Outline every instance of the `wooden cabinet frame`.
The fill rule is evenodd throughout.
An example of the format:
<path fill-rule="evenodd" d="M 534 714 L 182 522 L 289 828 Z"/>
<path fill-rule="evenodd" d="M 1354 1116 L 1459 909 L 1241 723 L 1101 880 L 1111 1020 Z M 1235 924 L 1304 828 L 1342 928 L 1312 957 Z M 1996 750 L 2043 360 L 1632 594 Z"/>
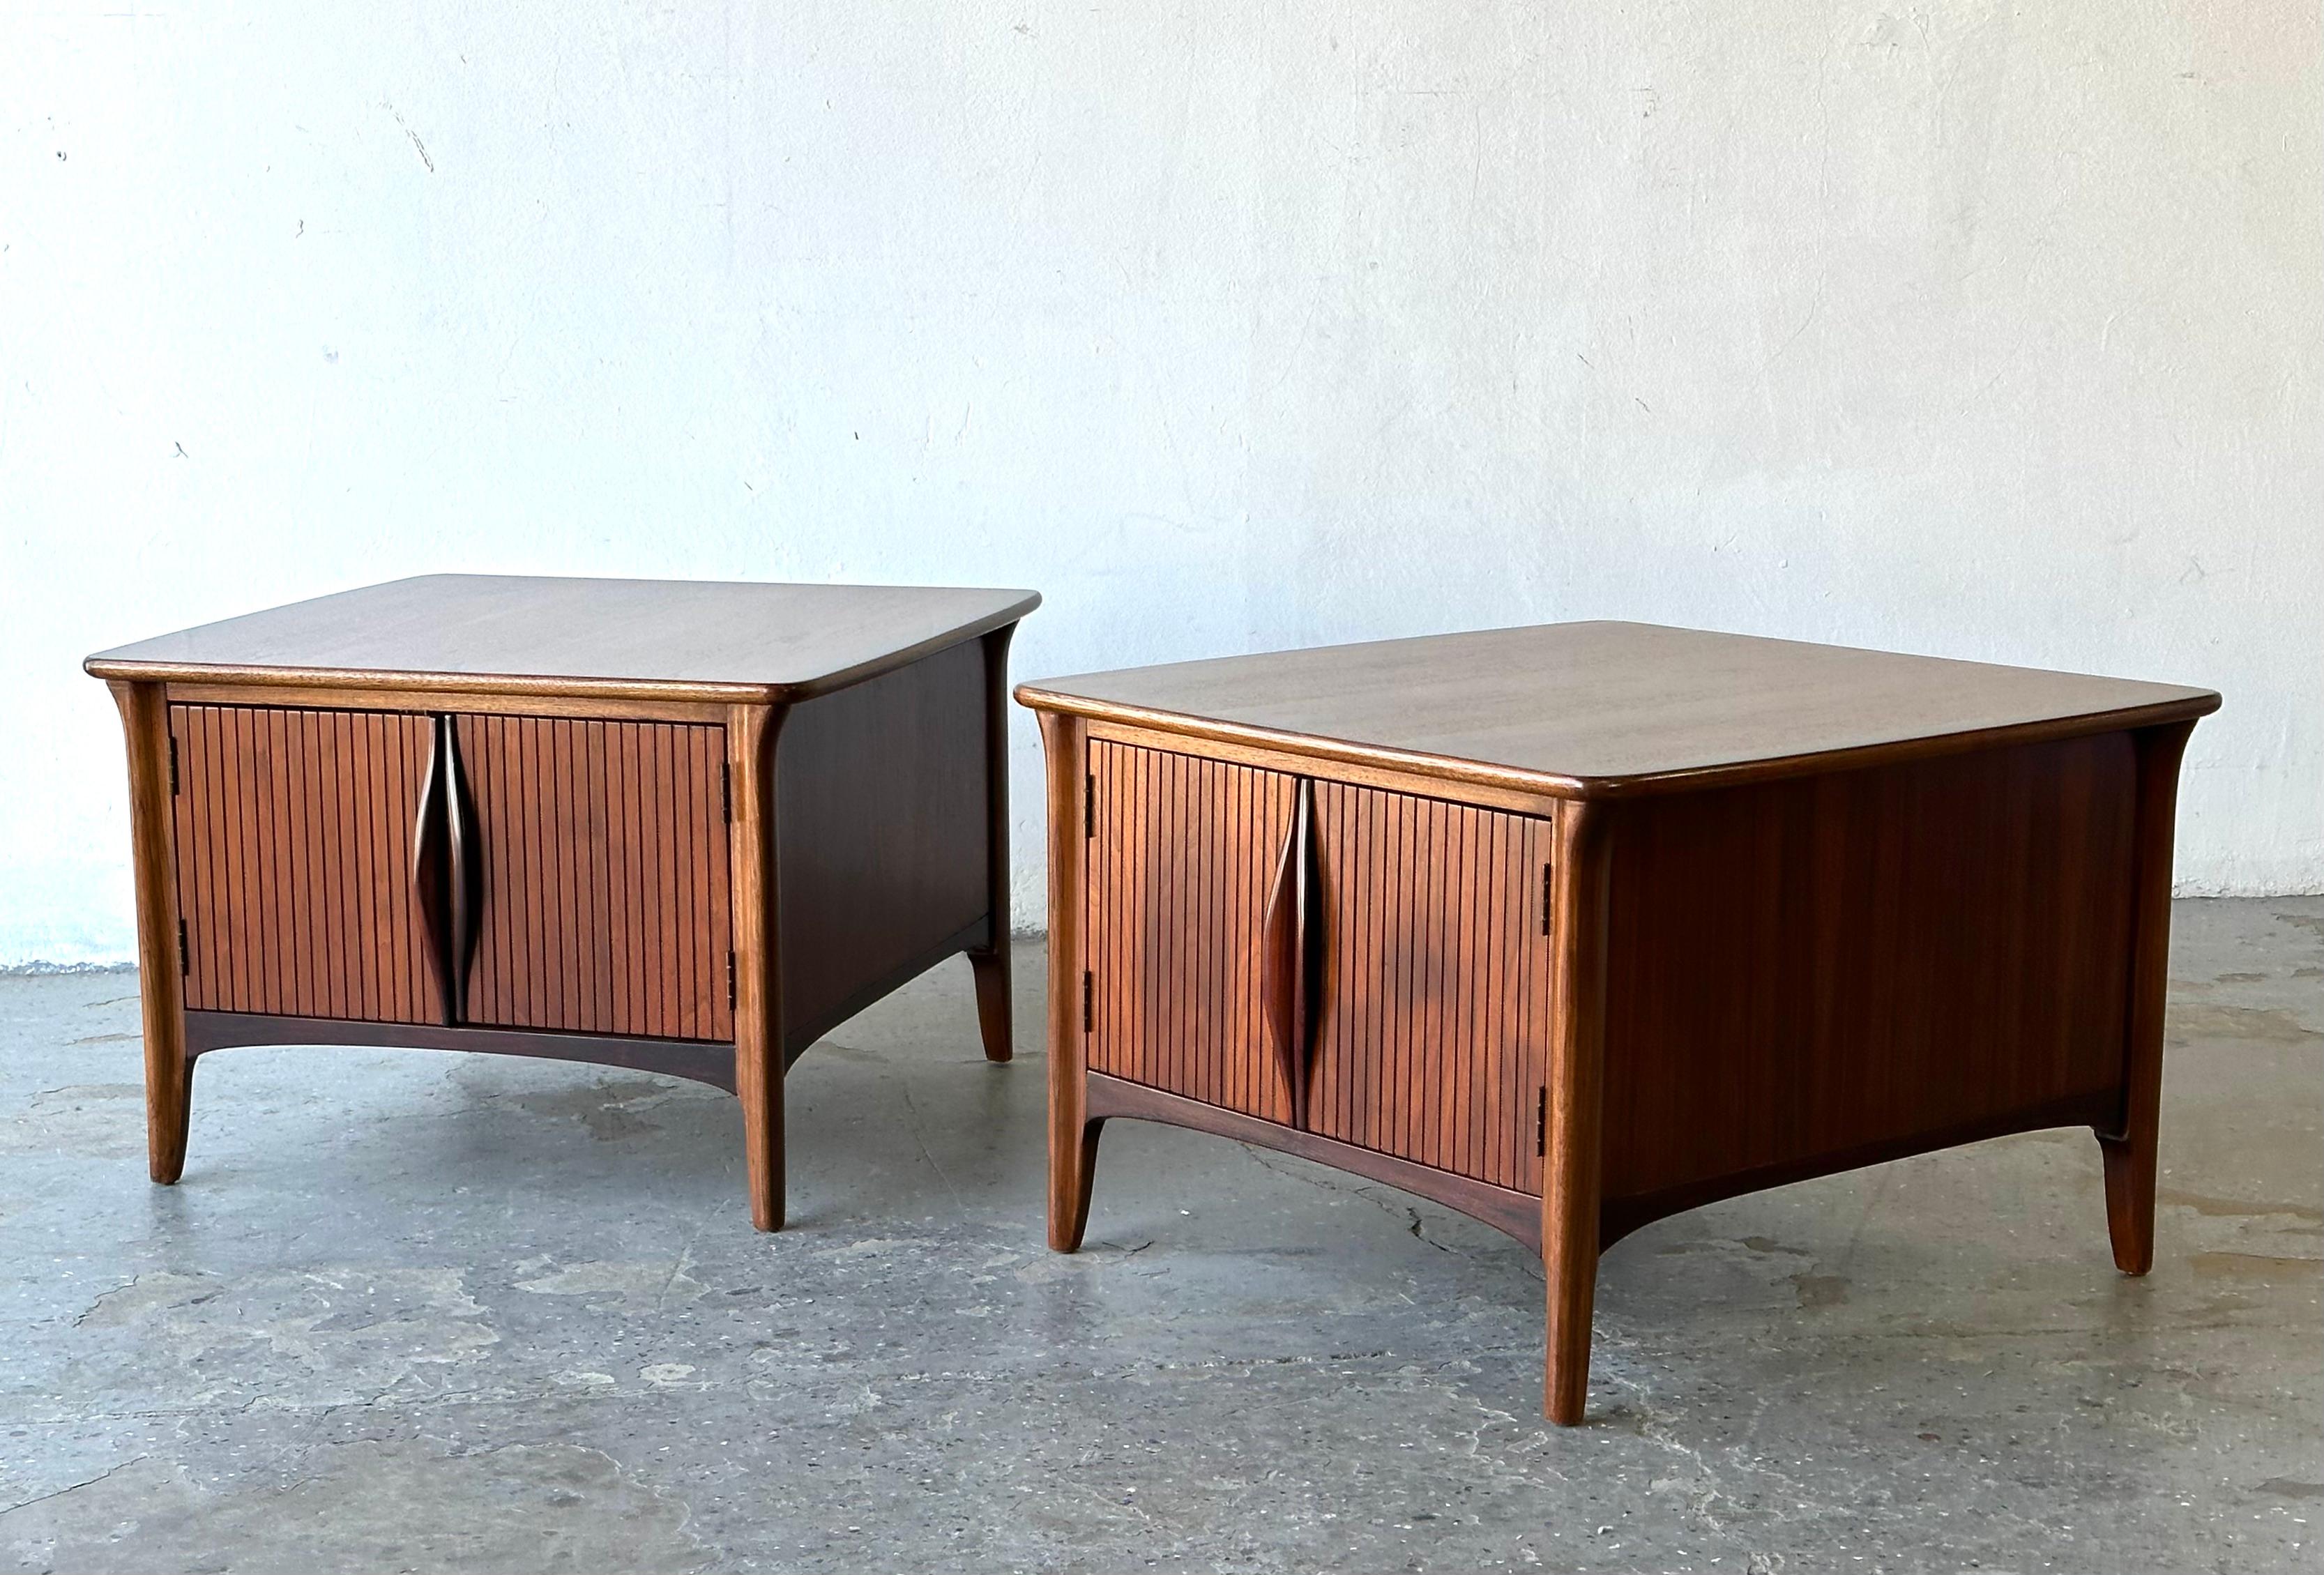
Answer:
<path fill-rule="evenodd" d="M 1546 1276 L 1545 1414 L 1563 1424 L 1583 1417 L 1597 1259 L 1622 1236 L 1667 1214 L 1741 1193 L 2009 1132 L 2080 1124 L 2099 1139 L 2114 1260 L 2127 1274 L 2151 1266 L 2163 992 L 2177 768 L 2194 720 L 2218 705 L 2211 693 L 1613 625 L 1572 625 L 1452 639 L 1606 651 L 1611 683 L 1636 670 L 1635 651 L 1795 673 L 1809 660 L 1862 668 L 1916 703 L 1999 710 L 2023 692 L 2040 706 L 2022 723 L 1858 747 L 1852 714 L 1831 705 L 1811 722 L 1828 751 L 1593 778 L 1361 743 L 1356 732 L 1301 732 L 1287 718 L 1318 708 L 1341 730 L 1365 706 L 1398 727 L 1395 675 L 1452 687 L 1416 641 L 1144 669 L 1019 686 L 1040 723 L 1049 772 L 1050 1246 L 1072 1252 L 1084 1236 L 1102 1127 L 1117 1116 L 1167 1121 L 1293 1153 L 1430 1198 L 1496 1226 L 1542 1254 Z M 1425 945 L 1449 990 L 1487 1014 L 1508 976 L 1506 914 L 1535 902 L 1543 926 L 1538 1021 L 1520 1050 L 1536 1097 L 1528 1176 L 1481 1166 L 1436 1138 L 1384 1138 L 1410 1087 L 1362 1096 L 1387 1125 L 1311 1119 L 1319 1027 L 1339 982 L 1317 961 L 1317 929 L 1397 926 L 1365 908 L 1409 905 L 1426 881 L 1351 905 L 1334 897 L 1333 831 L 1315 808 L 1370 795 L 1423 803 L 1438 866 L 1505 889 L 1442 895 L 1489 944 Z M 1222 772 L 1259 773 L 1266 825 L 1229 837 L 1240 913 L 1180 935 L 1168 912 L 1221 889 L 1205 852 L 1148 886 L 1108 839 L 1104 761 L 1123 749 L 1167 757 L 1174 793 L 1139 813 L 1173 814 Z M 1123 1057 L 1105 1041 L 1106 1013 L 1140 1009 L 1185 1043 L 1209 1043 L 1223 947 L 1255 953 L 1239 967 L 1263 979 L 1229 1044 L 1250 1063 L 1256 993 L 1278 1071 L 1259 1091 L 1167 1055 Z M 1389 1004 L 1353 1032 L 1384 1057 L 1409 1054 L 1415 1077 L 1471 1076 L 1493 1050 L 1459 1027 L 1458 1009 L 1425 996 Z M 1560 739 L 1616 755 L 1628 720 L 1582 707 Z M 1483 815 L 1526 828 L 1521 863 L 1476 853 Z M 1121 904 L 1139 916 L 1153 954 L 1123 981 Z M 1166 826 L 1157 846 L 1206 836 L 1198 816 Z M 1667 723 L 1634 752 L 1693 747 Z M 1368 662 L 1389 676 L 1369 692 L 1346 672 Z M 1494 704 L 1522 705 L 1525 681 L 1503 677 Z M 1487 1138 L 1508 1141 L 1510 1110 L 1498 1110 Z M 1252 923 L 1250 891 L 1265 888 L 1265 918 Z"/>
<path fill-rule="evenodd" d="M 1014 622 L 1038 600 L 1017 593 L 870 592 L 891 608 L 918 595 L 991 607 L 963 629 L 825 681 L 779 686 L 653 679 L 448 681 L 441 674 L 321 671 L 151 659 L 141 647 L 89 659 L 120 707 L 128 752 L 152 1178 L 174 1184 L 184 1169 L 192 1070 L 203 1055 L 232 1045 L 322 1043 L 479 1051 L 590 1062 L 682 1076 L 735 1092 L 742 1106 L 751 1213 L 760 1230 L 779 1230 L 784 1215 L 782 1081 L 788 1065 L 831 1027 L 947 956 L 967 954 L 987 1058 L 1010 1058 L 1005 674 Z M 208 742 L 177 736 L 207 717 L 268 728 L 285 740 L 298 812 L 279 817 L 295 842 L 246 838 L 187 798 L 240 790 L 220 778 L 183 774 Z M 192 962 L 228 955 L 222 923 L 263 936 L 261 984 L 217 988 Z M 413 582 L 357 594 L 456 601 L 466 582 Z M 480 597 L 539 584 L 548 598 L 593 595 L 587 582 L 475 582 Z M 283 877 L 263 889 L 213 880 L 235 859 Z M 384 776 L 364 764 L 373 743 L 392 740 L 394 761 Z M 742 601 L 791 588 L 733 586 Z"/>

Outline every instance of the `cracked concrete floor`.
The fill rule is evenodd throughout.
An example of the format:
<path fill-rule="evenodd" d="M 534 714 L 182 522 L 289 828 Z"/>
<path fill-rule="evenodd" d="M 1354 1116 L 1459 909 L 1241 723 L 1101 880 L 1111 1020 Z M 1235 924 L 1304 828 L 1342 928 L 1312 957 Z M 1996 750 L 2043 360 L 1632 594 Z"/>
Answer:
<path fill-rule="evenodd" d="M 0 1568 L 42 1570 L 1136 1569 L 2247 1570 L 2319 1567 L 2324 1349 L 2318 1260 L 2324 1227 L 2324 898 L 2179 906 L 2157 1270 L 2130 1282 L 2109 1266 L 2095 1144 L 2082 1132 L 2037 1133 L 1796 1186 L 1671 1219 L 1621 1243 L 1603 1266 L 1590 1424 L 1562 1432 L 1539 1422 L 1539 1267 L 1496 1232 L 1386 1189 L 1200 1134 L 1117 1122 L 1106 1137 L 1087 1252 L 1069 1259 L 1044 1250 L 1038 950 L 1021 969 L 1019 1061 L 992 1069 L 979 1059 L 965 970 L 950 963 L 810 1052 L 791 1080 L 791 1230 L 754 1236 L 741 1197 L 739 1116 L 715 1091 L 617 1071 L 418 1052 L 237 1049 L 204 1063 L 184 1184 L 145 1183 L 134 979 L 125 973 L 0 979 Z"/>

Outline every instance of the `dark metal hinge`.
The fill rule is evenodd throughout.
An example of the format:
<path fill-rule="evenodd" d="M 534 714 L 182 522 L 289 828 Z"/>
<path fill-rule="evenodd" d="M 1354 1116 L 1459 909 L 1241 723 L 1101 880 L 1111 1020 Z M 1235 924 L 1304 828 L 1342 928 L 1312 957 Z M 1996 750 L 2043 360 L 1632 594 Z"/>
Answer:
<path fill-rule="evenodd" d="M 1093 773 L 1085 778 L 1084 815 L 1084 839 L 1093 839 L 1095 824 L 1095 795 L 1094 778 Z"/>
<path fill-rule="evenodd" d="M 180 789 L 180 778 L 178 741 L 173 733 L 169 738 L 169 772 L 170 790 L 172 797 L 178 796 Z"/>
<path fill-rule="evenodd" d="M 1093 1030 L 1093 972 L 1084 971 L 1082 981 L 1082 1029 L 1085 1036 Z"/>
<path fill-rule="evenodd" d="M 734 952 L 730 951 L 726 962 L 726 990 L 730 1011 L 737 1006 L 737 975 Z"/>
<path fill-rule="evenodd" d="M 1541 933 L 1545 937 L 1552 934 L 1553 889 L 1552 866 L 1545 862 L 1544 866 L 1541 896 Z"/>
<path fill-rule="evenodd" d="M 733 817 L 731 775 L 731 764 L 722 761 L 720 766 L 721 773 L 722 816 L 725 822 L 731 824 Z"/>
<path fill-rule="evenodd" d="M 181 976 L 189 975 L 190 970 L 189 935 L 187 922 L 181 917 L 178 922 L 178 950 Z"/>
<path fill-rule="evenodd" d="M 1545 1086 L 1537 1090 L 1536 1136 L 1537 1156 L 1545 1156 L 1546 1118 L 1546 1091 Z"/>

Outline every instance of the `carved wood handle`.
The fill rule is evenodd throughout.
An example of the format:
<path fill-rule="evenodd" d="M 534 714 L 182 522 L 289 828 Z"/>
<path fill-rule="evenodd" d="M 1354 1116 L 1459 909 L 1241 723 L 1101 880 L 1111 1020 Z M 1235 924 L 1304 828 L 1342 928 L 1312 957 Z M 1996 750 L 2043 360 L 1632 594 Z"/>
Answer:
<path fill-rule="evenodd" d="M 447 718 L 429 718 L 432 736 L 428 763 L 417 802 L 412 840 L 412 878 L 417 915 L 423 932 L 429 971 L 438 987 L 443 1022 L 448 1025 L 457 1021 L 448 907 L 453 871 L 448 827 L 440 808 L 446 769 L 445 746 Z"/>
<path fill-rule="evenodd" d="M 1297 785 L 1293 814 L 1279 858 L 1262 925 L 1261 990 L 1275 1055 L 1288 1091 L 1293 1128 L 1305 1130 L 1318 981 L 1321 974 L 1321 930 L 1311 782 L 1302 778 Z"/>
<path fill-rule="evenodd" d="M 443 788 L 451 873 L 449 895 L 450 950 L 455 997 L 464 1018 L 466 990 L 480 930 L 484 850 L 459 751 L 456 720 L 448 715 L 443 719 L 443 751 L 446 770 Z"/>
<path fill-rule="evenodd" d="M 476 944 L 481 910 L 482 851 L 460 762 L 454 718 L 441 715 L 432 718 L 433 741 L 417 808 L 413 839 L 413 881 L 430 970 L 438 986 L 445 1024 L 456 1024 L 463 1019 L 467 980 Z"/>

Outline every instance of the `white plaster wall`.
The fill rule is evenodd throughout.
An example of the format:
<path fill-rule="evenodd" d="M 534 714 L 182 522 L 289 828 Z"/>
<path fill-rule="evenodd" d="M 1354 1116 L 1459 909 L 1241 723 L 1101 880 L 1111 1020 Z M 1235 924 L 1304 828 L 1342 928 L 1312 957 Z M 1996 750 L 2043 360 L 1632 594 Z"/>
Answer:
<path fill-rule="evenodd" d="M 1432 0 L 1088 5 L 1014 3 L 175 5 L 102 0 L 0 14 L 0 962 L 121 960 L 132 951 L 121 755 L 112 706 L 77 660 L 114 642 L 350 584 L 437 569 L 1030 584 L 1050 598 L 1019 642 L 1021 674 L 1525 621 L 1619 616 L 2209 684 L 2228 705 L 2195 734 L 2181 817 L 2184 889 L 2249 892 L 2324 888 L 2324 115 L 2312 4 L 1646 3 Z M 1038 757 L 1022 724 L 1016 755 L 1020 911 L 1038 913 Z"/>

